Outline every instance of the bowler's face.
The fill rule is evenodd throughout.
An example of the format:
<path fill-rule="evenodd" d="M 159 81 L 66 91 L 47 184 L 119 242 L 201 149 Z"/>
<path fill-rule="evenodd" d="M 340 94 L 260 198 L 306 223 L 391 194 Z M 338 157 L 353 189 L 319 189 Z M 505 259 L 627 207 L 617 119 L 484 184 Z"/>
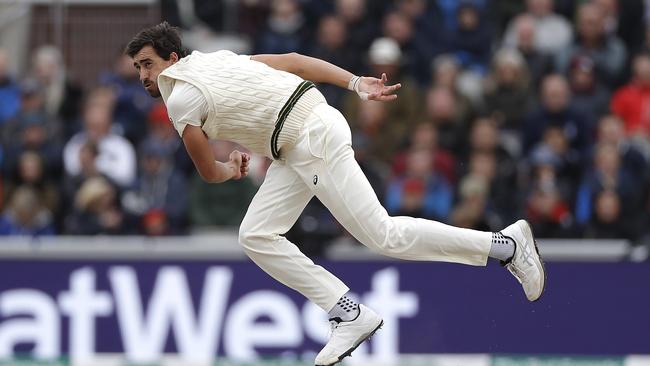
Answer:
<path fill-rule="evenodd" d="M 157 81 L 158 75 L 165 69 L 175 63 L 179 59 L 176 53 L 172 52 L 169 60 L 165 60 L 158 55 L 152 46 L 147 45 L 140 50 L 133 58 L 133 63 L 139 74 L 139 78 L 147 92 L 153 97 L 159 97 L 160 93 Z"/>

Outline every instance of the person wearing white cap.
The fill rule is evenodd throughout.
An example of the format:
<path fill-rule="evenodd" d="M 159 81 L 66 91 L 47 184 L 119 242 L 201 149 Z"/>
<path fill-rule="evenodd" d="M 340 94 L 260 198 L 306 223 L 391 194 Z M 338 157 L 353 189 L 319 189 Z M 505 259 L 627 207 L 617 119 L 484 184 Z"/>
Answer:
<path fill-rule="evenodd" d="M 369 74 L 374 75 L 386 74 L 390 80 L 400 80 L 401 87 L 399 91 L 400 98 L 388 104 L 384 108 L 386 112 L 386 120 L 390 122 L 382 126 L 378 136 L 370 141 L 370 145 L 377 145 L 379 149 L 370 149 L 381 152 L 374 157 L 383 164 L 389 164 L 396 151 L 407 137 L 409 131 L 413 129 L 422 114 L 423 98 L 424 93 L 421 92 L 416 81 L 403 72 L 404 62 L 404 55 L 397 41 L 389 37 L 382 37 L 374 40 L 368 49 L 367 60 L 369 67 Z M 363 114 L 363 102 L 355 94 L 349 94 L 344 103 L 344 116 L 358 116 Z M 362 130 L 360 118 L 352 118 L 350 122 L 354 134 Z"/>

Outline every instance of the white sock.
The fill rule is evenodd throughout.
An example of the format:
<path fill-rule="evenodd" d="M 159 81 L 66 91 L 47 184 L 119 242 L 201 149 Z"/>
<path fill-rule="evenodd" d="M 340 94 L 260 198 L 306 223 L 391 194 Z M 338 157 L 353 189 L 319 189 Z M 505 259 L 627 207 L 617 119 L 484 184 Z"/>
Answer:
<path fill-rule="evenodd" d="M 499 232 L 493 232 L 492 235 L 492 242 L 489 254 L 489 257 L 501 260 L 502 261 L 507 262 L 511 259 L 514 254 L 515 248 L 515 244 L 513 240 L 504 236 Z"/>
<path fill-rule="evenodd" d="M 351 299 L 344 295 L 344 296 L 339 299 L 337 303 L 328 313 L 330 320 L 334 320 L 338 322 L 345 321 L 350 321 L 356 319 L 359 313 L 359 308 L 358 304 Z"/>

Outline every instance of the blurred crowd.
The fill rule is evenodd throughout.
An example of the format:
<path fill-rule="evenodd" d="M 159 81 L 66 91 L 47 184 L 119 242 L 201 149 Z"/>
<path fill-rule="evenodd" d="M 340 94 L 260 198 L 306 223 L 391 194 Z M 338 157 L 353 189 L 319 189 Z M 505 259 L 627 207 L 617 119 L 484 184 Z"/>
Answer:
<path fill-rule="evenodd" d="M 356 158 L 390 214 L 424 217 L 463 227 L 495 231 L 521 216 L 529 219 L 537 236 L 559 238 L 625 238 L 639 243 L 650 234 L 650 1 L 638 0 L 464 0 L 250 0 L 235 2 L 237 21 L 224 24 L 222 13 L 225 1 L 194 0 L 194 15 L 217 34 L 229 27 L 249 43 L 252 53 L 298 52 L 326 60 L 360 75 L 388 75 L 389 82 L 402 82 L 398 100 L 392 103 L 361 102 L 355 94 L 329 85 L 319 86 L 329 103 L 342 111 L 351 125 Z M 270 161 L 255 156 L 250 178 L 210 186 L 199 179 L 161 103 L 145 93 L 130 59 L 117 51 L 113 68 L 98 75 L 97 87 L 84 91 L 66 69 L 61 52 L 50 45 L 35 48 L 27 75 L 8 75 L 5 50 L 0 50 L 0 160 L 2 164 L 0 235 L 80 235 L 113 234 L 180 235 L 205 226 L 237 226 L 262 179 Z M 343 234 L 343 230 L 316 200 L 312 201 L 288 236 L 318 254 L 325 243 Z M 162 1 L 163 18 L 186 29 L 183 1 Z M 213 144 L 215 156 L 224 161 L 235 146 L 227 141 Z"/>

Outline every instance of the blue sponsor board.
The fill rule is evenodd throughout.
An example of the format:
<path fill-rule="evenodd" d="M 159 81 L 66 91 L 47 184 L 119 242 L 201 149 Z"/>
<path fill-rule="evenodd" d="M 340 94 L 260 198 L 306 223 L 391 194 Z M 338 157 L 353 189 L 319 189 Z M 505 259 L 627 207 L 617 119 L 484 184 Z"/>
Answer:
<path fill-rule="evenodd" d="M 276 282 L 252 263 L 245 261 L 134 261 L 0 260 L 0 360 L 26 353 L 45 359 L 69 355 L 74 359 L 90 359 L 97 353 L 122 353 L 135 362 L 152 362 L 165 353 L 178 353 L 187 360 L 206 361 L 217 356 L 245 360 L 261 357 L 312 358 L 326 340 L 328 328 L 325 313 L 300 295 Z M 528 303 L 518 283 L 503 269 L 493 263 L 486 268 L 439 263 L 391 262 L 339 262 L 321 264 L 333 271 L 352 288 L 355 296 L 383 315 L 387 325 L 370 342 L 355 353 L 356 358 L 378 357 L 384 360 L 395 359 L 401 354 L 457 353 L 626 355 L 650 353 L 650 268 L 647 264 L 549 263 L 547 293 L 537 303 Z"/>

